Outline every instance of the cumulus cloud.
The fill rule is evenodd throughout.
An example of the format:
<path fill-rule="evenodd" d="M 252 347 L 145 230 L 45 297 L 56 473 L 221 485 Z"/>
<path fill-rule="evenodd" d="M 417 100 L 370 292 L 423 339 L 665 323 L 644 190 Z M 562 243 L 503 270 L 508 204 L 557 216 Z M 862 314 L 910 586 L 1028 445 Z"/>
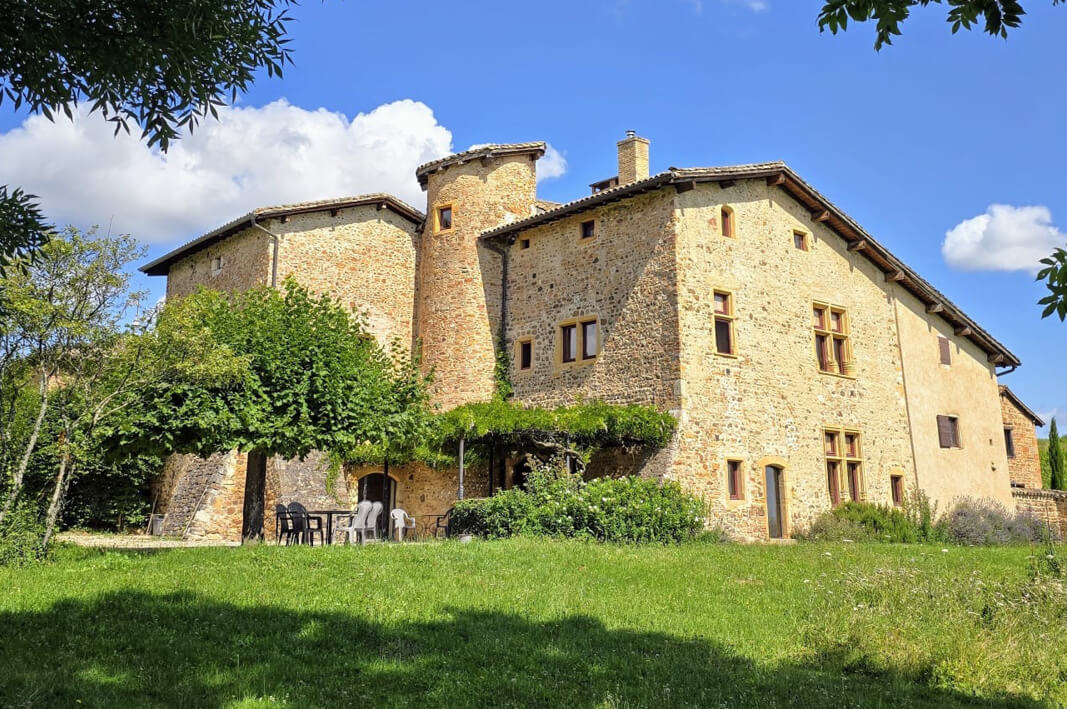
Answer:
<path fill-rule="evenodd" d="M 537 162 L 536 168 L 538 181 L 560 177 L 566 172 L 567 164 L 565 157 L 555 148 L 551 144 L 547 144 L 545 153 L 541 159 Z"/>
<path fill-rule="evenodd" d="M 260 107 L 231 107 L 220 109 L 219 120 L 205 120 L 194 134 L 174 143 L 166 155 L 148 147 L 135 135 L 118 134 L 99 116 L 79 111 L 73 122 L 59 118 L 54 124 L 41 116 L 30 117 L 20 126 L 0 135 L 0 184 L 16 184 L 39 196 L 47 216 L 58 223 L 111 225 L 113 232 L 127 232 L 148 243 L 165 243 L 198 235 L 255 207 L 375 192 L 389 192 L 421 209 L 425 199 L 413 174 L 417 165 L 452 153 L 452 133 L 439 123 L 428 105 L 407 99 L 383 105 L 350 119 L 341 113 L 295 106 L 282 99 Z M 554 149 L 539 166 L 541 177 L 559 176 L 566 164 Z"/>
<path fill-rule="evenodd" d="M 1038 261 L 1047 256 L 1056 248 L 1067 244 L 1067 236 L 1053 224 L 1050 210 L 1043 206 L 1017 206 L 993 204 L 984 213 L 961 222 L 946 233 L 942 248 L 942 255 L 949 266 L 964 270 L 1037 271 L 1040 266 Z"/>

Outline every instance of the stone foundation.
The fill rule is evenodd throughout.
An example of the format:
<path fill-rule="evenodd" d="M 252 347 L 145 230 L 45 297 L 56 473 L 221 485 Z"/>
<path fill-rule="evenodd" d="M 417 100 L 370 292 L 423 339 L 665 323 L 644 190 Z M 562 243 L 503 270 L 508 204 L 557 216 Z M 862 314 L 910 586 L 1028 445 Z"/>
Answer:
<path fill-rule="evenodd" d="M 1067 539 L 1067 492 L 1054 490 L 1018 489 L 1012 489 L 1012 495 L 1018 512 L 1028 513 L 1040 519 L 1047 521 L 1054 531 L 1058 533 L 1059 539 Z"/>

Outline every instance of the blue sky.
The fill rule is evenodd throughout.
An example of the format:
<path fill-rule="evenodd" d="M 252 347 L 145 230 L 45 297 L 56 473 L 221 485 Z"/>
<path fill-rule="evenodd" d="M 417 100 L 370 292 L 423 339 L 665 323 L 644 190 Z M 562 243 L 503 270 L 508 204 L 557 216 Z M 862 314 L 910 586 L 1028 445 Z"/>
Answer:
<path fill-rule="evenodd" d="M 652 140 L 652 170 L 783 159 L 1015 352 L 1025 365 L 1003 380 L 1038 412 L 1067 411 L 1060 352 L 1067 346 L 1067 325 L 1038 317 L 1042 288 L 1031 276 L 1032 256 L 1050 243 L 1067 243 L 1067 198 L 1059 167 L 1067 161 L 1064 133 L 1067 93 L 1056 62 L 1067 30 L 1067 8 L 1053 8 L 1048 0 L 1031 1 L 1024 26 L 1005 41 L 977 33 L 950 35 L 942 6 L 917 11 L 893 46 L 874 52 L 872 28 L 858 24 L 842 35 L 819 34 L 815 19 L 820 3 L 791 0 L 636 0 L 522 3 L 382 3 L 330 0 L 298 6 L 291 29 L 296 63 L 281 80 L 262 77 L 234 110 L 165 158 L 130 140 L 113 140 L 95 117 L 55 126 L 0 107 L 0 182 L 16 182 L 41 195 L 53 219 L 128 231 L 149 243 L 153 257 L 257 205 L 383 189 L 417 201 L 411 170 L 417 162 L 478 143 L 546 140 L 558 152 L 539 187 L 542 198 L 564 201 L 586 194 L 588 183 L 614 174 L 614 143 L 630 128 Z M 161 294 L 162 279 L 139 279 L 139 284 Z M 955 229 L 949 257 L 941 252 L 947 233 Z M 991 205 L 1007 205 L 982 218 Z"/>

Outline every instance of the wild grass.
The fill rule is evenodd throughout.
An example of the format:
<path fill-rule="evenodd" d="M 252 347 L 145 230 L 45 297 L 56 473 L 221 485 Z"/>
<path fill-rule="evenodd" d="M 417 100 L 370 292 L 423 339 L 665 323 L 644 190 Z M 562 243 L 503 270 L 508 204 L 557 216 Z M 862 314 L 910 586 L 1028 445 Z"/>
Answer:
<path fill-rule="evenodd" d="M 483 706 L 656 707 L 1032 707 L 1067 702 L 1067 600 L 1049 577 L 1030 574 L 1030 547 L 976 548 L 854 544 L 625 546 L 523 539 L 379 547 L 192 549 L 129 553 L 60 548 L 53 563 L 25 569 L 0 569 L 0 706 L 167 707 Z"/>

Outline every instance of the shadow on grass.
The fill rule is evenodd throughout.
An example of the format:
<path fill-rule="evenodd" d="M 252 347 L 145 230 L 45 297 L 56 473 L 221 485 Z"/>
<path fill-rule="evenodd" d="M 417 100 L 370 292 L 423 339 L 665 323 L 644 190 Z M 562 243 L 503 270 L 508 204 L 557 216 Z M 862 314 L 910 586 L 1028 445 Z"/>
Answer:
<path fill-rule="evenodd" d="M 585 616 L 567 616 L 551 622 L 534 622 L 517 615 L 457 608 L 446 618 L 424 621 L 372 622 L 360 617 L 358 588 L 353 590 L 351 607 L 333 612 L 304 612 L 268 607 L 242 607 L 191 594 L 157 595 L 117 591 L 89 601 L 63 601 L 41 612 L 0 613 L 0 706 L 164 707 L 489 706 L 700 706 L 892 707 L 929 706 L 1029 707 L 1037 704 L 1011 695 L 979 700 L 951 692 L 911 684 L 891 676 L 843 676 L 800 665 L 761 666 L 709 641 L 679 639 L 666 634 L 613 629 Z"/>

